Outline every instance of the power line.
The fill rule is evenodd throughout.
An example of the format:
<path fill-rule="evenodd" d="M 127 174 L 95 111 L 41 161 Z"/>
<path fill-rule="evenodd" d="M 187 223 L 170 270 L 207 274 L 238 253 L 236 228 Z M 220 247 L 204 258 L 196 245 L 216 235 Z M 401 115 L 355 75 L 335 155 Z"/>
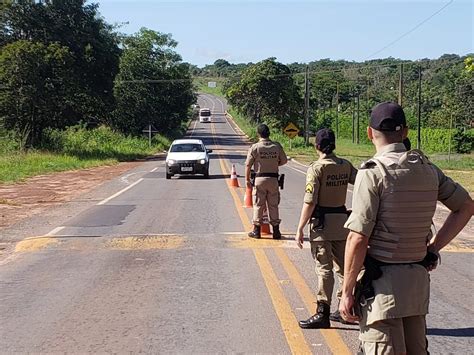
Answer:
<path fill-rule="evenodd" d="M 432 18 L 441 12 L 446 8 L 451 5 L 454 1 L 455 0 L 451 0 L 435 12 L 425 19 L 419 23 L 414 27 L 397 38 L 385 46 L 381 49 L 375 52 L 366 58 L 364 59 L 368 59 L 371 58 L 379 53 L 383 51 L 397 42 L 408 35 L 413 32 L 424 24 Z"/>

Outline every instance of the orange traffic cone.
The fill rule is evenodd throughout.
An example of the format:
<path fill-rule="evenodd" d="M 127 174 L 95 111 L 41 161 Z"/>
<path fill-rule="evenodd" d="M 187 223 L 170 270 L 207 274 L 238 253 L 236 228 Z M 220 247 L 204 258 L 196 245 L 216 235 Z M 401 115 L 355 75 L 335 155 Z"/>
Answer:
<path fill-rule="evenodd" d="M 240 187 L 239 184 L 235 167 L 235 164 L 232 165 L 232 170 L 230 180 L 230 185 L 233 187 Z"/>
<path fill-rule="evenodd" d="M 261 226 L 261 234 L 267 234 L 267 235 L 271 234 L 270 229 L 269 223 L 269 219 L 266 206 L 265 205 Z"/>
<path fill-rule="evenodd" d="M 247 208 L 253 208 L 252 193 L 252 187 L 247 187 L 246 190 L 244 197 L 244 207 Z"/>

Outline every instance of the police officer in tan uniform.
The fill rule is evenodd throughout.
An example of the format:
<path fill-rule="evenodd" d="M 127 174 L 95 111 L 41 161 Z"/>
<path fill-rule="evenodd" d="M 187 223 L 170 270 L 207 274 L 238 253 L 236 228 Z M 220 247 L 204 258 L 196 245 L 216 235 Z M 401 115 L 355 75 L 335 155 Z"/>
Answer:
<path fill-rule="evenodd" d="M 280 196 L 278 180 L 278 167 L 287 163 L 287 157 L 282 147 L 278 142 L 274 142 L 269 139 L 270 133 L 269 127 L 264 124 L 260 124 L 257 128 L 257 132 L 259 137 L 259 141 L 251 147 L 248 153 L 246 161 L 246 170 L 245 174 L 247 186 L 251 186 L 251 171 L 253 167 L 256 174 L 253 192 L 254 205 L 253 214 L 253 221 L 254 229 L 248 235 L 252 238 L 260 238 L 261 235 L 260 226 L 263 221 L 263 217 L 264 209 L 268 206 L 269 221 L 273 228 L 273 239 L 281 239 L 281 233 L 279 227 L 280 222 L 278 206 L 280 201 Z"/>
<path fill-rule="evenodd" d="M 302 248 L 305 226 L 310 222 L 310 238 L 312 256 L 316 264 L 316 271 L 318 278 L 317 308 L 316 313 L 308 319 L 298 322 L 301 328 L 330 328 L 330 320 L 344 321 L 337 311 L 330 315 L 331 302 L 335 280 L 333 270 L 334 269 L 339 279 L 339 288 L 342 287 L 345 243 L 348 231 L 343 227 L 347 219 L 347 211 L 345 205 L 348 184 L 354 184 L 357 171 L 349 161 L 338 157 L 332 152 L 335 148 L 335 136 L 333 131 L 329 129 L 322 129 L 317 132 L 315 146 L 319 159 L 311 164 L 307 172 L 304 200 L 296 236 L 295 238 L 299 247 Z M 340 299 L 342 293 L 340 288 L 336 295 Z"/>
<path fill-rule="evenodd" d="M 427 354 L 426 327 L 425 317 L 428 312 L 429 296 L 429 271 L 437 266 L 437 253 L 455 237 L 468 222 L 474 212 L 474 204 L 466 190 L 446 176 L 418 150 L 407 151 L 402 141 L 407 136 L 408 130 L 403 110 L 397 103 L 385 102 L 373 107 L 367 133 L 376 148 L 377 154 L 359 170 L 354 187 L 352 213 L 345 225 L 350 231 L 346 246 L 343 292 L 339 309 L 343 318 L 349 321 L 360 320 L 360 332 L 361 350 L 366 354 Z M 443 226 L 433 238 L 431 232 L 432 219 L 438 200 L 452 211 Z M 358 276 L 364 264 L 364 273 L 358 281 Z"/>

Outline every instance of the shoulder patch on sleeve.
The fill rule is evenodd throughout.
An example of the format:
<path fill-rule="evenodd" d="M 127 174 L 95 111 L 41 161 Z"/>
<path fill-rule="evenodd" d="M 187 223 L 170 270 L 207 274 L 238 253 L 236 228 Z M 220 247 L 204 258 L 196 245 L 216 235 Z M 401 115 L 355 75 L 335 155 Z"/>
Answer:
<path fill-rule="evenodd" d="M 312 183 L 307 183 L 305 188 L 305 192 L 311 194 L 314 192 L 314 187 Z"/>
<path fill-rule="evenodd" d="M 371 160 L 369 160 L 367 161 L 362 163 L 360 169 L 370 169 L 376 166 L 376 165 L 375 161 Z"/>

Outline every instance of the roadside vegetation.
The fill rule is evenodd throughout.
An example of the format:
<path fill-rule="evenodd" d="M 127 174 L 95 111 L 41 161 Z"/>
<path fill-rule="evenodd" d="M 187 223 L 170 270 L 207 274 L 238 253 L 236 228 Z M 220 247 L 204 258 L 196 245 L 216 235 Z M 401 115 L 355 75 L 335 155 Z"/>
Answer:
<path fill-rule="evenodd" d="M 245 133 L 255 140 L 255 127 L 258 122 L 265 122 L 272 127 L 273 139 L 280 141 L 291 156 L 307 163 L 315 158 L 314 149 L 305 145 L 303 137 L 296 137 L 291 141 L 281 132 L 289 122 L 293 123 L 303 131 L 304 101 L 305 88 L 304 83 L 306 68 L 310 84 L 308 116 L 310 137 L 320 128 L 331 127 L 337 134 L 337 152 L 357 165 L 371 157 L 374 151 L 366 135 L 370 109 L 377 103 L 384 101 L 397 101 L 402 100 L 410 130 L 410 139 L 414 149 L 417 144 L 418 110 L 421 123 L 421 149 L 440 167 L 470 190 L 474 192 L 474 133 L 472 115 L 474 108 L 474 67 L 472 56 L 444 55 L 438 59 L 413 62 L 389 58 L 358 63 L 325 59 L 307 64 L 292 63 L 286 66 L 272 58 L 254 64 L 236 65 L 220 60 L 201 69 L 201 74 L 218 77 L 222 82 L 213 93 L 226 97 L 230 105 L 229 111 Z M 201 85 L 201 90 L 206 93 L 206 88 Z M 403 90 L 399 90 L 400 80 Z M 419 87 L 420 72 L 422 81 Z"/>
<path fill-rule="evenodd" d="M 175 50 L 177 43 L 170 35 L 144 28 L 132 35 L 117 33 L 117 27 L 106 23 L 97 10 L 99 5 L 84 1 L 47 1 L 38 2 L 24 1 L 8 1 L 0 3 L 0 182 L 14 182 L 30 176 L 56 171 L 76 169 L 142 158 L 167 148 L 171 139 L 182 134 L 191 116 L 190 106 L 195 100 L 189 67 Z M 144 131 L 151 126 L 156 133 L 150 147 Z"/>
<path fill-rule="evenodd" d="M 445 154 L 438 154 L 429 150 L 425 150 L 431 160 L 449 176 L 461 184 L 472 193 L 474 192 L 474 154 L 453 154 L 450 158 Z M 317 156 L 313 146 L 314 142 L 314 137 L 310 137 L 311 146 L 306 146 L 303 137 L 296 137 L 291 140 L 283 133 L 279 130 L 272 129 L 271 139 L 281 143 L 287 155 L 303 163 L 308 164 L 317 159 Z M 346 138 L 338 138 L 336 144 L 336 154 L 349 160 L 356 166 L 360 166 L 361 163 L 371 158 L 375 152 L 373 145 L 367 143 L 361 144 L 357 144 Z M 237 124 L 252 141 L 257 141 L 256 128 L 257 124 L 249 120 L 234 109 L 230 107 L 229 112 Z"/>
<path fill-rule="evenodd" d="M 32 176 L 62 171 L 89 168 L 104 165 L 112 165 L 122 161 L 128 161 L 145 158 L 157 152 L 167 149 L 171 142 L 171 138 L 160 135 L 154 135 L 150 147 L 148 139 L 142 137 L 126 136 L 107 127 L 103 126 L 93 129 L 87 129 L 83 126 L 75 126 L 62 130 L 52 129 L 45 131 L 41 148 L 25 150 L 20 149 L 19 140 L 13 137 L 3 136 L 0 147 L 0 183 L 6 183 L 17 182 Z M 182 129 L 177 129 L 174 134 L 176 137 L 183 134 Z"/>
<path fill-rule="evenodd" d="M 299 136 L 292 141 L 290 150 L 288 138 L 280 133 L 290 121 L 303 130 L 303 118 L 307 111 L 309 118 L 308 131 L 313 133 L 323 127 L 331 127 L 338 133 L 338 152 L 358 164 L 373 152 L 365 134 L 370 108 L 377 102 L 402 100 L 410 127 L 416 128 L 420 117 L 422 147 L 441 167 L 460 174 L 461 180 L 472 186 L 474 130 L 472 116 L 474 109 L 474 70 L 473 55 L 446 54 L 437 59 L 413 62 L 392 58 L 371 60 L 360 63 L 343 60 L 334 61 L 325 59 L 307 63 L 282 64 L 272 57 L 256 63 L 233 63 L 220 59 L 202 68 L 184 62 L 176 51 L 177 43 L 171 35 L 145 28 L 132 35 L 120 34 L 118 26 L 109 24 L 100 16 L 99 5 L 84 0 L 46 1 L 3 1 L 0 7 L 0 181 L 13 181 L 37 174 L 112 163 L 144 157 L 166 148 L 170 140 L 180 135 L 192 116 L 191 104 L 196 101 L 195 91 L 225 96 L 232 107 L 232 113 L 244 131 L 253 136 L 256 122 L 267 122 L 275 133 L 274 138 L 282 142 L 292 155 L 307 161 L 312 159 L 314 153 Z M 156 133 L 151 149 L 144 132 L 150 125 Z M 305 112 L 305 71 L 310 84 L 307 94 L 309 105 Z M 412 129 L 410 137 L 414 147 L 416 143 L 416 131 Z M 217 88 L 208 87 L 208 82 L 216 82 Z"/>

